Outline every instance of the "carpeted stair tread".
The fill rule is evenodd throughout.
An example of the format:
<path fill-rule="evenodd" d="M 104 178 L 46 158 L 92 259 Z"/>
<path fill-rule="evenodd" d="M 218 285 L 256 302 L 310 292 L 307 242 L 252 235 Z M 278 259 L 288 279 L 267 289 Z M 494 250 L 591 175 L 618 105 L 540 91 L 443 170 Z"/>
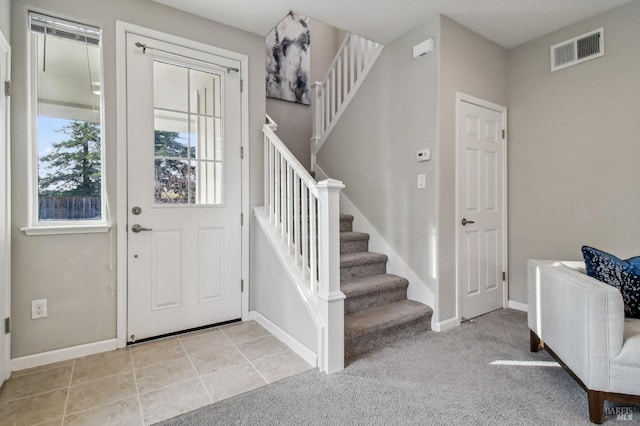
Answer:
<path fill-rule="evenodd" d="M 373 308 L 366 309 L 345 315 L 344 324 L 344 330 L 345 340 L 352 339 L 368 334 L 372 334 L 380 332 L 386 329 L 403 325 L 423 318 L 430 317 L 433 312 L 431 308 L 421 303 L 409 300 L 404 300 Z"/>
<path fill-rule="evenodd" d="M 354 253 L 363 252 L 368 252 L 369 238 L 369 234 L 349 231 L 347 232 L 340 232 L 340 254 Z"/>
<path fill-rule="evenodd" d="M 340 232 L 340 242 L 360 241 L 364 240 L 368 241 L 370 237 L 369 234 L 365 233 L 355 232 L 349 231 L 351 232 Z"/>
<path fill-rule="evenodd" d="M 408 280 L 399 276 L 391 274 L 382 274 L 378 275 L 353 279 L 341 282 L 341 290 L 347 298 L 351 298 L 373 293 L 378 293 L 383 291 L 387 291 L 395 289 L 407 288 L 409 284 Z"/>
<path fill-rule="evenodd" d="M 370 252 L 360 252 L 356 253 L 348 253 L 340 255 L 340 267 L 345 267 L 365 265 L 379 263 L 386 263 L 388 259 L 386 255 L 378 253 Z"/>
<path fill-rule="evenodd" d="M 344 214 L 340 214 L 340 232 L 348 232 L 353 230 L 353 226 L 352 228 L 354 218 L 352 215 Z"/>

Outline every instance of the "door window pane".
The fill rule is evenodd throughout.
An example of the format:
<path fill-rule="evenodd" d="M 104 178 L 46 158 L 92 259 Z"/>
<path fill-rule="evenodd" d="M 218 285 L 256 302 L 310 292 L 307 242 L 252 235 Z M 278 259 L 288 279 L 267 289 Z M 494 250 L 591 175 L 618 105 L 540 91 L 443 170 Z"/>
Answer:
<path fill-rule="evenodd" d="M 187 160 L 165 159 L 155 159 L 155 183 L 154 187 L 156 204 L 195 204 L 195 167 Z"/>
<path fill-rule="evenodd" d="M 154 62 L 154 89 L 154 124 L 155 198 L 156 204 L 221 204 L 223 200 L 223 141 L 222 118 L 219 116 L 222 102 L 221 89 L 221 75 L 200 71 L 183 66 L 160 62 Z"/>
<path fill-rule="evenodd" d="M 178 111 L 187 111 L 188 99 L 188 92 L 184 90 L 188 83 L 188 69 L 186 68 L 160 62 L 154 61 L 154 107 Z"/>
<path fill-rule="evenodd" d="M 193 134 L 193 148 L 196 158 L 202 160 L 207 160 L 222 161 L 222 148 L 221 119 L 217 118 L 201 117 L 197 117 L 196 124 Z"/>

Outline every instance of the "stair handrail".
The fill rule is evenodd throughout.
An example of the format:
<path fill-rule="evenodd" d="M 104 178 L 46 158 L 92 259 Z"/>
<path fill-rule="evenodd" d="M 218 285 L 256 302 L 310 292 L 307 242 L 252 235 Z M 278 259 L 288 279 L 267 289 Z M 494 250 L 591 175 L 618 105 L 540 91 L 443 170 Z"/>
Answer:
<path fill-rule="evenodd" d="M 266 124 L 269 128 L 275 132 L 278 130 L 278 126 L 276 122 L 267 114 L 266 115 Z"/>
<path fill-rule="evenodd" d="M 320 370 L 331 373 L 344 368 L 344 295 L 340 289 L 340 270 L 339 201 L 340 191 L 345 187 L 340 181 L 329 179 L 317 182 L 274 132 L 271 124 L 264 124 L 262 129 L 264 134 L 264 209 L 269 222 L 284 246 L 288 257 L 288 265 L 294 265 L 294 273 L 305 285 L 305 294 L 314 299 L 312 303 L 324 326 L 319 332 L 320 340 L 318 347 L 318 365 Z"/>
<path fill-rule="evenodd" d="M 315 166 L 315 157 L 360 86 L 381 53 L 384 46 L 368 39 L 349 33 L 345 38 L 322 82 L 313 82 L 311 99 L 312 115 L 311 163 L 313 169 Z"/>

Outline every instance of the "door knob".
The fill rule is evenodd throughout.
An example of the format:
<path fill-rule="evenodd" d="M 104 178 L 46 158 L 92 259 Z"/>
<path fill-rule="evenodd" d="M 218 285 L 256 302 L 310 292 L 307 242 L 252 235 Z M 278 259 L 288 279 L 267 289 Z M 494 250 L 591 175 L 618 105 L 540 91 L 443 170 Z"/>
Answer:
<path fill-rule="evenodd" d="M 474 221 L 468 220 L 465 218 L 463 218 L 461 222 L 463 226 L 467 226 L 465 225 L 470 224 L 476 223 Z"/>
<path fill-rule="evenodd" d="M 134 233 L 138 233 L 144 231 L 152 231 L 152 229 L 150 228 L 145 228 L 143 227 L 139 224 L 134 224 L 131 229 Z"/>

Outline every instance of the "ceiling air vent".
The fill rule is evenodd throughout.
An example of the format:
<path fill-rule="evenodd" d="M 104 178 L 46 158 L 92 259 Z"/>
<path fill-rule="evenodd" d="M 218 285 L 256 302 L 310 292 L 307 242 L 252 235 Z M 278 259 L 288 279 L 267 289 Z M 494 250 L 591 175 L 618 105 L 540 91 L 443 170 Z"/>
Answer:
<path fill-rule="evenodd" d="M 551 72 L 555 71 L 593 59 L 604 55 L 604 28 L 598 29 L 550 47 L 551 53 Z"/>

